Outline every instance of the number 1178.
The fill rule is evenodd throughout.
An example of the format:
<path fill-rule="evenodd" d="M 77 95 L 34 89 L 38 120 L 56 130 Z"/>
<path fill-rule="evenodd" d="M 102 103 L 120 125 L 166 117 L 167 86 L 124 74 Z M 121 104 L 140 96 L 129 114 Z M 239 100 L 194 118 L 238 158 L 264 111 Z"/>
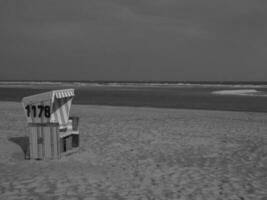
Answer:
<path fill-rule="evenodd" d="M 35 117 L 42 117 L 43 115 L 47 118 L 49 118 L 51 114 L 50 111 L 50 106 L 38 105 L 39 106 L 33 105 L 27 105 L 25 108 L 27 112 L 27 116 L 30 117 L 30 116 Z"/>

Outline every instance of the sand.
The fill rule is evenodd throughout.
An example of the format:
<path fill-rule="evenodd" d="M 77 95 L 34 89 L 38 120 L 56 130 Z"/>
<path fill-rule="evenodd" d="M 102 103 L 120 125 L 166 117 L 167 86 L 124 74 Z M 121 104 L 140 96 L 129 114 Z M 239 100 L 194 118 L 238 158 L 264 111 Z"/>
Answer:
<path fill-rule="evenodd" d="M 26 133 L 26 120 L 20 103 L 0 102 L 0 199 L 28 199 L 63 199 L 113 200 L 134 199 L 139 200 L 196 199 L 200 200 L 217 199 L 259 200 L 267 199 L 267 114 L 263 113 L 230 112 L 216 111 L 184 110 L 143 108 L 73 105 L 72 114 L 81 117 L 80 127 L 81 147 L 79 152 L 58 160 L 46 161 L 34 161 L 24 160 L 24 155 L 21 147 L 15 142 L 14 138 L 23 137 Z"/>

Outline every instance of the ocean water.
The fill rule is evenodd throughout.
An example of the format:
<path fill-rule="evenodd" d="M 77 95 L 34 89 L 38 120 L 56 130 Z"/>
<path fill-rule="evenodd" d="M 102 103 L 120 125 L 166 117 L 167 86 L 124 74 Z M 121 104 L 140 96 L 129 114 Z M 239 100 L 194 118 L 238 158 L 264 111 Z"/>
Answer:
<path fill-rule="evenodd" d="M 126 106 L 159 107 L 159 108 L 194 109 L 219 110 L 241 111 L 256 112 L 267 112 L 267 83 L 244 83 L 230 82 L 232 83 L 208 82 L 161 82 L 157 83 L 147 82 L 132 82 L 130 83 L 124 82 L 43 82 L 0 82 L 0 101 L 15 101 L 20 102 L 23 97 L 55 89 L 72 88 L 76 88 L 76 96 L 73 104 L 107 105 Z"/>

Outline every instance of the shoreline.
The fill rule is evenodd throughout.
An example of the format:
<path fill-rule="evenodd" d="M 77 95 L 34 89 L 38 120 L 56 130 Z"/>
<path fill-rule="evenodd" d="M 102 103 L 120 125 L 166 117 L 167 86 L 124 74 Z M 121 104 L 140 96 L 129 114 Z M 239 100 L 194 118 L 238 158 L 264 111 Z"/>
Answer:
<path fill-rule="evenodd" d="M 155 107 L 149 106 L 141 106 L 135 105 L 137 106 L 131 105 L 133 106 L 128 105 L 124 105 L 104 104 L 92 104 L 84 103 L 76 104 L 75 102 L 71 105 L 74 106 L 81 106 L 100 107 L 108 107 L 126 108 L 145 109 L 150 109 L 169 110 L 178 110 L 176 111 L 182 110 L 187 111 L 185 110 L 197 111 L 201 111 L 220 112 L 228 112 L 247 113 L 252 113 L 267 114 L 267 111 L 256 111 L 238 110 L 230 110 L 216 109 L 198 108 L 181 108 L 169 107 L 153 106 Z M 17 101 L 8 101 L 0 100 L 0 103 L 16 103 L 21 104 L 21 102 Z"/>
<path fill-rule="evenodd" d="M 267 112 L 267 98 L 263 96 L 225 95 L 216 95 L 211 93 L 215 90 L 208 88 L 145 88 L 133 89 L 116 87 L 116 88 L 101 87 L 101 88 L 93 87 L 95 88 L 79 89 L 75 91 L 74 104 L 91 105 L 129 106 L 140 107 L 187 109 L 214 110 L 244 111 L 253 112 Z M 9 101 L 20 102 L 23 97 L 48 91 L 48 89 L 11 88 L 10 88 L 0 88 L 0 100 L 5 101 Z"/>

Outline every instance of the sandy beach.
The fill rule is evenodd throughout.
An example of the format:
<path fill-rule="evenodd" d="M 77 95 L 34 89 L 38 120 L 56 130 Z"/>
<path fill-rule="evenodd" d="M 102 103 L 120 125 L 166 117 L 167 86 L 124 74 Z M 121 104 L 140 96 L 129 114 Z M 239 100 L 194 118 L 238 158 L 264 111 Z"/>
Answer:
<path fill-rule="evenodd" d="M 140 200 L 197 199 L 246 200 L 244 199 L 259 200 L 267 199 L 267 113 L 168 109 L 101 106 L 77 105 L 72 106 L 72 115 L 81 117 L 80 126 L 81 147 L 79 152 L 65 157 L 60 160 L 42 161 L 24 160 L 23 148 L 16 138 L 23 138 L 26 134 L 26 120 L 20 103 L 0 102 L 0 200 L 24 199 L 29 200 L 42 199 L 77 199 L 118 200 L 129 199 Z"/>

